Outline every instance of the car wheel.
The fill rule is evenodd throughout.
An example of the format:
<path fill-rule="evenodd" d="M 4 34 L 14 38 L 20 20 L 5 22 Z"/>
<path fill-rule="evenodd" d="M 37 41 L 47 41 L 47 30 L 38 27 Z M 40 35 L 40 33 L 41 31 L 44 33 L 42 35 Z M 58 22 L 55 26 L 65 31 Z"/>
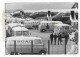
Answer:
<path fill-rule="evenodd" d="M 45 32 L 47 30 L 43 29 L 42 28 L 41 32 Z"/>
<path fill-rule="evenodd" d="M 40 51 L 39 55 L 40 54 L 46 54 L 46 51 Z"/>

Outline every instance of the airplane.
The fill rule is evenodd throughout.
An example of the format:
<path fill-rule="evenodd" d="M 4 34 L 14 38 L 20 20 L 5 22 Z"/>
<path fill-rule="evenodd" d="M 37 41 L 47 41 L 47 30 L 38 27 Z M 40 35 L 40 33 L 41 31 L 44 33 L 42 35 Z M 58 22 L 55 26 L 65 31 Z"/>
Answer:
<path fill-rule="evenodd" d="M 51 18 L 51 21 L 62 21 L 64 23 L 71 25 L 71 22 L 74 22 L 70 19 L 71 13 L 73 10 L 75 17 L 76 15 L 76 19 L 78 19 L 78 3 L 77 2 L 75 3 L 74 4 L 71 9 L 65 9 L 67 10 L 61 9 L 62 10 L 58 9 L 60 10 L 52 9 L 46 9 L 35 11 L 31 12 L 33 11 L 29 12 L 23 10 L 19 10 L 18 13 L 16 13 L 14 12 L 12 16 L 14 17 L 25 18 L 39 19 L 45 19 L 49 21 L 50 21 Z"/>

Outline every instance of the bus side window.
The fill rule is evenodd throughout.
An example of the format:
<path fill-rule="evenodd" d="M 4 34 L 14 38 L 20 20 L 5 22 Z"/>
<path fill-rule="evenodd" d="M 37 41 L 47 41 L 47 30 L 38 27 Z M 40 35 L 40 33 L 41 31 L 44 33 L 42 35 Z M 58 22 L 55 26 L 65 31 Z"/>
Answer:
<path fill-rule="evenodd" d="M 43 24 L 46 25 L 46 23 Z"/>
<path fill-rule="evenodd" d="M 65 29 L 68 30 L 69 30 L 69 26 L 66 26 Z"/>
<path fill-rule="evenodd" d="M 36 39 L 34 40 L 35 44 L 41 44 L 43 42 L 39 39 Z"/>
<path fill-rule="evenodd" d="M 65 25 L 65 31 L 67 29 Z"/>

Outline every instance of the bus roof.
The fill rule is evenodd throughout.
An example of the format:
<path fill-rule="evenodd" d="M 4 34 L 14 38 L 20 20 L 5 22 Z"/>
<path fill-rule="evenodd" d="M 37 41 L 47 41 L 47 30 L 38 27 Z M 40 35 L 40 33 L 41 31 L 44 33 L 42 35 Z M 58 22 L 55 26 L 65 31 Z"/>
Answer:
<path fill-rule="evenodd" d="M 71 22 L 78 22 L 78 20 L 71 20 Z"/>
<path fill-rule="evenodd" d="M 31 20 L 29 21 L 25 21 L 25 23 L 36 22 L 41 22 L 36 20 Z"/>
<path fill-rule="evenodd" d="M 43 21 L 40 23 L 57 23 L 62 24 L 62 22 L 60 21 Z"/>
<path fill-rule="evenodd" d="M 42 39 L 40 37 L 36 37 L 26 36 L 14 36 L 12 37 L 8 37 L 7 40 L 31 40 L 38 39 Z"/>
<path fill-rule="evenodd" d="M 14 26 L 13 31 L 29 31 L 27 28 L 18 26 L 16 27 L 15 28 Z"/>
<path fill-rule="evenodd" d="M 55 26 L 70 26 L 67 24 L 55 24 Z"/>
<path fill-rule="evenodd" d="M 19 23 L 10 23 L 6 26 L 12 27 L 11 28 L 16 26 L 20 26 L 24 27 L 24 25 Z"/>

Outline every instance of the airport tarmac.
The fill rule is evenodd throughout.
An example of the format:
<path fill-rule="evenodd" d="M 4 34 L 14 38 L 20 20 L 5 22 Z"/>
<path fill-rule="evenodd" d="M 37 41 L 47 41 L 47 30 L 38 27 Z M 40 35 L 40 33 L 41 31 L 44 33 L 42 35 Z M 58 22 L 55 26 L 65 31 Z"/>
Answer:
<path fill-rule="evenodd" d="M 29 30 L 31 34 L 30 36 L 36 36 L 36 37 L 39 37 L 42 38 L 43 42 L 47 49 L 48 48 L 48 40 L 50 40 L 50 35 L 51 33 L 50 32 L 40 32 L 39 30 L 31 29 Z M 64 39 L 62 39 L 63 41 L 62 41 L 62 45 L 58 45 L 58 40 L 56 41 L 57 44 L 56 45 L 54 45 L 54 40 L 53 40 L 53 44 L 52 45 L 50 44 L 50 54 L 64 54 L 65 53 L 65 45 L 64 44 L 65 42 L 64 42 Z M 70 50 L 72 44 L 73 45 L 74 43 L 73 41 L 68 40 L 68 43 L 66 47 L 66 54 Z M 6 51 L 6 54 L 10 54 Z M 6 49 L 7 50 L 7 49 Z"/>
<path fill-rule="evenodd" d="M 54 44 L 54 40 L 53 39 L 53 44 L 51 45 L 50 46 L 50 54 L 64 54 L 65 52 L 65 44 L 64 46 L 65 41 L 64 43 L 65 39 L 61 39 L 64 41 L 62 41 L 62 45 L 58 45 L 58 41 L 58 39 L 56 43 L 57 43 L 55 46 Z M 43 42 L 48 49 L 48 41 L 50 38 L 50 34 L 52 33 L 49 32 L 45 33 L 47 32 L 43 32 L 43 33 L 38 30 L 30 30 L 31 34 L 31 36 L 35 36 L 40 37 L 42 38 Z M 74 42 L 69 40 L 68 41 L 66 48 L 66 54 L 69 50 L 70 52 L 71 45 L 74 45 Z"/>

